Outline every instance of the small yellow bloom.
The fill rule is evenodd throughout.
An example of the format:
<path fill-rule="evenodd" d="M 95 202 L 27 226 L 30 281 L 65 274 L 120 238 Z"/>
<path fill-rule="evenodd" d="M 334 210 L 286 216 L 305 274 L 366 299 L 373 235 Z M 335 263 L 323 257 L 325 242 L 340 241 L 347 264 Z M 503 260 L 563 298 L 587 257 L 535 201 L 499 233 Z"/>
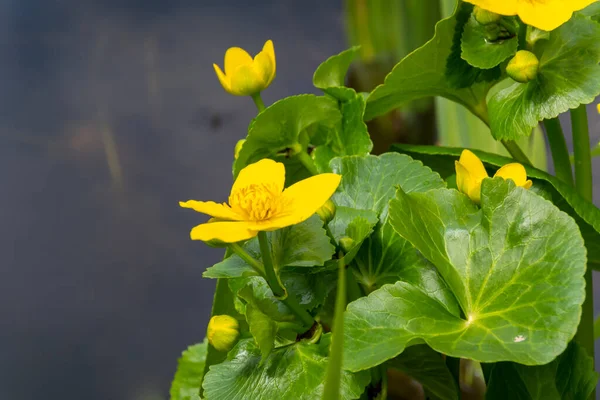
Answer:
<path fill-rule="evenodd" d="M 459 191 L 467 195 L 473 202 L 478 203 L 480 202 L 482 180 L 489 177 L 481 160 L 473 153 L 466 149 L 463 151 L 459 160 L 455 162 L 457 187 Z M 502 167 L 495 173 L 494 177 L 501 177 L 504 179 L 511 179 L 518 186 L 528 189 L 532 186 L 532 181 L 527 179 L 525 167 L 518 163 L 511 163 Z"/>
<path fill-rule="evenodd" d="M 215 315 L 210 320 L 207 329 L 207 337 L 210 344 L 219 351 L 229 351 L 234 345 L 239 334 L 239 325 L 236 319 L 228 315 Z"/>
<path fill-rule="evenodd" d="M 229 48 L 225 54 L 224 63 L 224 73 L 217 64 L 213 64 L 217 76 L 224 89 L 231 94 L 240 96 L 253 95 L 260 92 L 269 86 L 275 77 L 276 69 L 276 63 L 273 42 L 269 39 L 265 44 L 262 51 L 257 54 L 254 59 L 244 50 L 238 47 Z"/>
<path fill-rule="evenodd" d="M 181 207 L 188 208 L 215 217 L 218 221 L 195 226 L 190 234 L 192 240 L 208 241 L 217 239 L 227 243 L 239 242 L 256 236 L 259 231 L 270 231 L 297 224 L 311 217 L 330 198 L 337 188 L 341 179 L 340 175 L 329 173 L 319 174 L 296 183 L 284 190 L 285 172 L 284 164 L 268 159 L 263 159 L 242 169 L 233 185 L 229 198 L 229 205 L 216 203 L 191 200 L 179 203 Z"/>
<path fill-rule="evenodd" d="M 336 211 L 336 205 L 330 200 L 328 200 L 323 206 L 319 208 L 316 212 L 324 223 L 328 223 L 334 218 Z"/>
<path fill-rule="evenodd" d="M 464 0 L 481 8 L 501 15 L 510 16 L 518 15 L 524 23 L 546 31 L 550 31 L 555 29 L 569 20 L 574 12 L 582 9 L 598 0 Z"/>

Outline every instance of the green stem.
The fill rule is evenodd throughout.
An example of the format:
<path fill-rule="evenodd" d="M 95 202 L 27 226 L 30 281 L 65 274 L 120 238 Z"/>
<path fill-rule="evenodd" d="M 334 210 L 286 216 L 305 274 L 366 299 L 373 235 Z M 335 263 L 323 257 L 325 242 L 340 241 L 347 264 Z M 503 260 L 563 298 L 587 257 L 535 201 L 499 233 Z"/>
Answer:
<path fill-rule="evenodd" d="M 252 267 L 260 276 L 264 276 L 264 268 L 262 264 L 257 260 L 250 255 L 244 248 L 237 243 L 230 243 L 229 246 L 230 249 Z"/>
<path fill-rule="evenodd" d="M 300 305 L 293 296 L 288 296 L 286 289 L 282 285 L 275 271 L 271 254 L 271 249 L 265 232 L 261 231 L 258 233 L 258 237 L 264 268 L 264 276 L 272 291 L 276 298 L 283 302 L 302 322 L 308 330 L 314 323 L 313 317 L 303 308 Z"/>
<path fill-rule="evenodd" d="M 577 191 L 582 197 L 591 202 L 592 200 L 592 192 L 593 188 L 592 181 L 592 168 L 590 142 L 586 105 L 582 105 L 571 111 L 571 115 L 575 163 L 575 178 Z"/>
<path fill-rule="evenodd" d="M 309 154 L 304 151 L 301 151 L 295 155 L 297 158 L 309 172 L 313 175 L 317 175 L 319 174 L 317 169 L 312 158 L 311 158 Z"/>
<path fill-rule="evenodd" d="M 531 166 L 532 165 L 530 161 L 526 155 L 516 142 L 508 140 L 502 140 L 501 142 L 506 149 L 513 158 L 517 161 L 522 164 Z"/>
<path fill-rule="evenodd" d="M 333 334 L 331 344 L 324 389 L 322 399 L 326 400 L 333 399 L 331 400 L 340 399 L 340 393 L 342 366 L 343 344 L 343 314 L 346 307 L 346 267 L 341 258 L 341 253 L 338 265 L 338 282 L 337 289 L 333 324 L 332 329 Z"/>
<path fill-rule="evenodd" d="M 253 100 L 260 114 L 265 108 L 265 106 L 261 96 L 260 92 L 257 93 L 250 96 Z"/>
<path fill-rule="evenodd" d="M 574 183 L 567 145 L 560 122 L 558 118 L 544 120 L 544 125 L 551 151 L 556 177 L 573 187 Z"/>
<path fill-rule="evenodd" d="M 593 200 L 592 189 L 592 170 L 588 123 L 585 105 L 581 105 L 577 109 L 571 110 L 571 116 L 573 137 L 575 164 L 575 180 L 577 192 L 585 199 L 591 202 Z M 590 357 L 594 358 L 594 322 L 593 299 L 592 272 L 589 264 L 585 274 L 586 286 L 586 295 L 582 310 L 582 314 L 578 330 L 575 336 L 575 340 L 585 348 Z M 594 392 L 590 398 L 595 398 Z"/>

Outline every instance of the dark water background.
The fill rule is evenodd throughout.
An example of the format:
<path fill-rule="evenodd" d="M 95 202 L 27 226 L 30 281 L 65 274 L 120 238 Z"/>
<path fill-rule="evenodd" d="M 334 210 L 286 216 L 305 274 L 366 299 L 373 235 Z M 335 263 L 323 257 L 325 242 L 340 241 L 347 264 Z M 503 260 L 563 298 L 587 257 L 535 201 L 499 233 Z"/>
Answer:
<path fill-rule="evenodd" d="M 203 340 L 215 283 L 201 278 L 202 271 L 220 259 L 222 251 L 188 240 L 189 229 L 204 218 L 177 206 L 178 200 L 197 199 L 225 200 L 230 187 L 232 154 L 234 143 L 245 135 L 247 124 L 256 112 L 250 99 L 226 95 L 213 73 L 212 62 L 222 63 L 224 51 L 235 44 L 255 54 L 269 38 L 274 40 L 277 57 L 277 78 L 263 96 L 267 104 L 291 94 L 314 92 L 310 81 L 317 64 L 346 47 L 340 1 L 286 0 L 256 2 L 187 0 L 114 0 L 74 1 L 6 0 L 0 3 L 0 178 L 3 188 L 0 202 L 0 399 L 15 400 L 151 400 L 166 399 L 177 357 L 187 345 Z M 600 126 L 594 107 L 590 107 L 593 140 L 600 140 Z M 595 160 L 595 172 L 600 182 L 600 159 Z M 596 184 L 595 197 L 600 200 L 600 185 Z"/>

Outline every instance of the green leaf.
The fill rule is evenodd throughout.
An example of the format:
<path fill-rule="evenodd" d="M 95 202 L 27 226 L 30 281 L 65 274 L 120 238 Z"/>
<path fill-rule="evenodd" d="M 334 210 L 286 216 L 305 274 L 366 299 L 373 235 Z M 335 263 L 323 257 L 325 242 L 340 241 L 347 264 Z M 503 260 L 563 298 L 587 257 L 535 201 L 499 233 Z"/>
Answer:
<path fill-rule="evenodd" d="M 396 65 L 386 78 L 384 83 L 376 88 L 368 97 L 364 120 L 370 120 L 404 104 L 409 101 L 424 97 L 439 96 L 447 98 L 463 105 L 476 115 L 485 120 L 487 116 L 485 100 L 486 94 L 493 83 L 487 82 L 501 77 L 498 69 L 487 71 L 477 70 L 461 59 L 460 39 L 462 34 L 462 27 L 470 14 L 471 5 L 464 3 L 457 10 L 454 15 L 441 21 L 436 25 L 435 36 L 423 46 L 411 53 Z"/>
<path fill-rule="evenodd" d="M 580 196 L 569 186 L 548 173 L 525 165 L 528 177 L 533 178 L 534 182 L 533 190 L 541 189 L 551 194 L 552 200 L 557 207 L 573 217 L 579 226 L 587 248 L 588 265 L 595 269 L 600 270 L 600 209 Z M 401 152 L 421 161 L 432 168 L 444 178 L 455 173 L 454 164 L 460 155 L 463 149 L 428 146 L 400 145 L 394 145 L 393 150 Z M 480 151 L 472 150 L 483 161 L 490 174 L 503 165 L 514 162 L 512 159 Z"/>
<path fill-rule="evenodd" d="M 170 396 L 171 400 L 200 400 L 199 394 L 203 378 L 208 344 L 206 339 L 201 343 L 190 346 L 182 354 L 178 361 L 178 365 L 176 373 L 170 389 Z"/>
<path fill-rule="evenodd" d="M 315 163 L 321 172 L 326 172 L 330 171 L 329 166 L 331 159 L 337 156 L 354 155 L 367 155 L 371 150 L 373 145 L 369 135 L 368 130 L 363 118 L 365 107 L 365 101 L 362 95 L 357 94 L 353 89 L 345 89 L 352 92 L 346 95 L 346 99 L 340 103 L 340 111 L 342 115 L 341 124 L 337 127 L 329 132 L 329 140 L 326 145 L 318 146 L 313 152 L 313 156 Z"/>
<path fill-rule="evenodd" d="M 533 49 L 541 62 L 537 78 L 527 83 L 515 83 L 491 96 L 488 103 L 491 130 L 495 138 L 513 140 L 523 136 L 528 136 L 539 121 L 556 117 L 560 114 L 584 104 L 591 103 L 600 93 L 600 40 L 600 24 L 576 13 L 569 21 L 550 33 L 549 41 L 542 41 Z"/>
<path fill-rule="evenodd" d="M 588 399 L 595 387 L 599 376 L 594 370 L 593 359 L 587 355 L 584 349 L 573 341 L 564 353 L 555 360 L 548 364 L 539 366 L 526 366 L 508 362 L 498 363 L 492 366 L 488 383 L 486 400 L 503 400 L 507 399 L 524 400 L 573 400 Z"/>
<path fill-rule="evenodd" d="M 323 227 L 323 223 L 317 215 L 313 216 L 302 223 L 267 233 L 271 248 L 273 262 L 276 270 L 278 271 L 285 267 L 306 267 L 321 266 L 335 253 L 335 248 L 331 243 Z M 258 275 L 253 268 L 237 255 L 234 254 L 204 272 L 203 277 L 210 278 L 232 278 Z M 262 260 L 257 237 L 253 238 L 244 244 L 244 249 L 257 260 Z"/>
<path fill-rule="evenodd" d="M 400 280 L 411 284 L 426 293 L 452 314 L 458 316 L 461 312 L 454 296 L 445 283 L 440 277 L 435 267 L 418 252 L 410 243 L 395 232 L 390 223 L 388 217 L 383 224 L 378 224 L 376 230 L 363 244 L 354 260 L 352 270 L 357 280 L 365 289 L 369 293 L 387 284 L 392 284 Z"/>
<path fill-rule="evenodd" d="M 354 156 L 337 158 L 331 161 L 332 172 L 342 175 L 342 181 L 332 198 L 336 205 L 349 207 L 364 210 L 371 210 L 380 215 L 387 213 L 388 201 L 393 198 L 396 190 L 395 185 L 400 185 L 409 192 L 418 191 L 424 191 L 430 189 L 444 187 L 444 181 L 429 168 L 407 156 L 394 153 L 387 153 L 380 156 L 371 155 L 360 157 Z"/>
<path fill-rule="evenodd" d="M 426 345 L 414 345 L 406 348 L 403 353 L 388 362 L 388 366 L 399 370 L 403 372 L 421 383 L 427 394 L 427 398 L 431 400 L 457 400 L 459 397 L 457 384 L 452 374 L 448 369 L 442 355 L 436 352 Z"/>
<path fill-rule="evenodd" d="M 352 97 L 353 90 L 347 88 L 343 88 L 345 85 L 345 76 L 351 64 L 359 53 L 360 46 L 355 46 L 329 58 L 318 67 L 313 76 L 313 82 L 314 86 L 320 89 L 338 99 L 343 100 L 348 96 Z"/>
<path fill-rule="evenodd" d="M 585 249 L 577 227 L 573 220 L 550 203 L 530 191 L 515 187 L 514 182 L 496 178 L 482 181 L 481 210 L 461 193 L 450 189 L 436 189 L 423 193 L 406 194 L 400 189 L 390 204 L 390 220 L 394 229 L 434 264 L 458 300 L 465 318 L 452 314 L 437 301 L 417 287 L 402 281 L 381 288 L 349 305 L 346 314 L 346 367 L 353 371 L 375 366 L 401 353 L 411 342 L 423 340 L 433 349 L 453 357 L 467 358 L 482 362 L 513 361 L 529 365 L 548 363 L 564 350 L 576 331 L 584 298 Z"/>
<path fill-rule="evenodd" d="M 330 343 L 330 334 L 324 334 L 318 344 L 309 344 L 305 340 L 289 346 L 275 349 L 261 364 L 260 352 L 252 340 L 241 340 L 229 354 L 226 362 L 212 367 L 205 377 L 203 385 L 206 399 L 211 400 L 244 400 L 249 399 L 258 400 L 285 399 L 312 400 L 321 397 L 324 387 L 324 379 L 328 358 L 328 351 Z M 358 399 L 369 382 L 370 377 L 368 372 L 354 373 L 343 371 L 341 383 L 341 397 L 345 399 Z"/>
<path fill-rule="evenodd" d="M 473 13 L 465 25 L 462 37 L 461 48 L 462 50 L 461 57 L 471 65 L 483 69 L 489 69 L 495 67 L 517 52 L 518 44 L 518 37 L 515 35 L 509 38 L 492 41 L 486 38 L 486 31 L 490 25 L 483 25 L 477 22 Z M 512 20 L 504 18 L 508 22 Z M 518 29 L 517 23 L 514 29 Z"/>
<path fill-rule="evenodd" d="M 310 95 L 300 95 L 286 98 L 276 102 L 260 113 L 252 122 L 245 142 L 234 165 L 234 178 L 242 168 L 263 158 L 277 158 L 277 154 L 297 144 L 308 145 L 308 134 L 310 130 L 317 130 L 320 125 L 323 129 L 328 130 L 339 124 L 341 116 L 338 107 L 337 101 L 329 97 Z"/>
<path fill-rule="evenodd" d="M 276 334 L 277 334 L 277 324 L 252 303 L 248 303 L 246 306 L 246 317 L 249 327 L 250 332 L 254 338 L 261 352 L 262 358 L 266 358 L 271 352 L 274 346 Z"/>

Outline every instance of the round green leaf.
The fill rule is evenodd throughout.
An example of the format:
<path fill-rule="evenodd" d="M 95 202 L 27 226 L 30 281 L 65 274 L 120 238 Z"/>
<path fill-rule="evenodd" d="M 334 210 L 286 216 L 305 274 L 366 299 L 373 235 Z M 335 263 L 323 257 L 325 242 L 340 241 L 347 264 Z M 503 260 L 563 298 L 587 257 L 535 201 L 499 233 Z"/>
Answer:
<path fill-rule="evenodd" d="M 408 194 L 398 189 L 397 198 L 390 202 L 390 218 L 393 228 L 434 264 L 454 294 L 463 312 L 464 318 L 452 314 L 437 301 L 417 287 L 405 282 L 388 285 L 350 304 L 346 312 L 346 368 L 354 371 L 369 368 L 401 353 L 411 342 L 423 340 L 437 351 L 456 357 L 467 358 L 483 362 L 513 361 L 528 365 L 546 364 L 563 351 L 576 331 L 584 298 L 586 256 L 582 238 L 574 221 L 551 203 L 531 192 L 515 186 L 513 182 L 498 178 L 483 180 L 481 210 L 456 190 L 440 189 Z"/>

